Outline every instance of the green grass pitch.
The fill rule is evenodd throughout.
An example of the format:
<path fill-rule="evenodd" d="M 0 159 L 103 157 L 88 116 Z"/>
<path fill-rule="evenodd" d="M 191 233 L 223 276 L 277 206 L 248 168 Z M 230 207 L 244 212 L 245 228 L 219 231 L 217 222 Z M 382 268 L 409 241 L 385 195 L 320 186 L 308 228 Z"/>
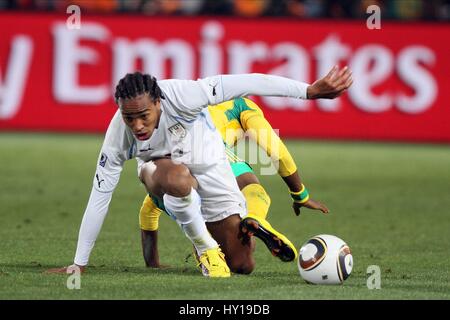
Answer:
<path fill-rule="evenodd" d="M 311 236 L 322 233 L 334 234 L 344 239 L 352 249 L 355 265 L 350 278 L 341 286 L 308 286 L 299 276 L 296 263 L 283 263 L 271 256 L 261 241 L 257 241 L 255 256 L 257 264 L 255 271 L 249 276 L 234 275 L 228 279 L 206 279 L 196 269 L 192 257 L 186 260 L 192 248 L 174 221 L 163 215 L 160 224 L 160 260 L 171 267 L 165 270 L 145 269 L 141 252 L 138 222 L 138 211 L 145 192 L 136 177 L 135 160 L 127 162 L 113 198 L 109 212 L 91 257 L 88 273 L 81 277 L 81 290 L 69 290 L 66 286 L 67 276 L 43 274 L 46 269 L 71 264 L 74 255 L 79 227 L 91 187 L 97 158 L 103 137 L 95 135 L 0 134 L 0 299 L 296 299 L 450 299 L 450 148 L 444 145 L 393 144 L 351 142 L 297 141 L 286 142 L 314 199 L 325 203 L 332 210 L 328 216 L 306 210 L 297 218 L 292 211 L 290 198 L 282 181 L 278 176 L 264 176 L 259 178 L 273 199 L 268 221 L 288 236 L 298 247 Z M 381 267 L 381 290 L 369 290 L 366 285 L 367 279 L 366 270 L 371 264 Z"/>

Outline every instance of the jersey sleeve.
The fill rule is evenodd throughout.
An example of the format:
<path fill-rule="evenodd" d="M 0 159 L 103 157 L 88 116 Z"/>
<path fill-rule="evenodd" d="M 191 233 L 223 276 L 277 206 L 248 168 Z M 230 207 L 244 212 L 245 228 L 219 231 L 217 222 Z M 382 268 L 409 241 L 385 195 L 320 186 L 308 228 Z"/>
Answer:
<path fill-rule="evenodd" d="M 93 185 L 85 212 L 82 221 L 79 232 L 77 248 L 74 261 L 76 265 L 84 266 L 88 264 L 89 257 L 108 211 L 113 192 L 119 181 L 120 176 L 125 160 L 127 160 L 127 150 L 130 143 L 125 131 L 124 123 L 116 114 L 109 127 L 99 156 L 93 180 Z"/>
<path fill-rule="evenodd" d="M 297 171 L 297 167 L 293 159 L 286 146 L 275 132 L 269 122 L 266 120 L 262 111 L 254 102 L 248 99 L 243 99 L 247 108 L 243 109 L 240 115 L 240 122 L 243 129 L 252 139 L 256 141 L 259 146 L 265 150 L 267 154 L 271 159 L 277 169 L 280 176 L 285 177 L 290 175 Z"/>
<path fill-rule="evenodd" d="M 206 92 L 198 81 L 170 79 L 168 80 L 157 81 L 160 87 L 163 95 L 163 99 L 161 102 L 164 106 L 166 111 L 173 117 L 181 117 L 183 120 L 190 121 L 196 118 L 199 114 L 208 104 L 208 97 Z"/>
<path fill-rule="evenodd" d="M 250 74 L 228 75 L 219 75 L 198 80 L 208 98 L 208 103 L 212 105 L 237 98 L 254 95 L 259 96 L 276 96 L 289 97 L 303 99 L 307 98 L 306 92 L 309 84 L 284 77 L 257 73 Z"/>
<path fill-rule="evenodd" d="M 215 105 L 233 99 L 252 95 L 265 96 L 279 96 L 306 99 L 306 92 L 309 84 L 279 76 L 254 73 L 252 74 L 228 75 L 219 75 L 196 80 L 164 80 L 157 82 L 163 93 L 165 102 L 172 107 L 176 114 L 181 116 L 187 120 L 193 120 L 207 105 Z"/>

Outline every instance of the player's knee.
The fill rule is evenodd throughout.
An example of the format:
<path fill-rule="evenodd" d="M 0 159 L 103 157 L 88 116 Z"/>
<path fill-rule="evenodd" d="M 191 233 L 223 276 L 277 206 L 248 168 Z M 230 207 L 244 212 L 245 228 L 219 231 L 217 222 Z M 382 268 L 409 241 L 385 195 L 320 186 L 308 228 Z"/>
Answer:
<path fill-rule="evenodd" d="M 139 173 L 139 177 L 142 182 L 146 185 L 147 185 L 151 186 L 153 182 L 152 179 L 152 177 L 156 170 L 156 167 L 154 163 L 153 162 L 149 162 L 144 164 L 140 167 Z"/>
<path fill-rule="evenodd" d="M 187 195 L 191 193 L 191 188 L 193 187 L 192 183 L 192 179 L 193 179 L 189 170 L 186 166 L 182 165 L 178 165 L 171 168 L 166 174 L 165 180 L 163 186 L 164 189 L 167 194 L 178 197 L 182 197 Z"/>
<path fill-rule="evenodd" d="M 230 269 L 233 273 L 242 274 L 249 274 L 254 271 L 255 266 L 255 262 L 253 258 L 251 257 L 247 257 L 249 258 L 237 260 L 233 260 L 228 263 L 228 265 Z"/>

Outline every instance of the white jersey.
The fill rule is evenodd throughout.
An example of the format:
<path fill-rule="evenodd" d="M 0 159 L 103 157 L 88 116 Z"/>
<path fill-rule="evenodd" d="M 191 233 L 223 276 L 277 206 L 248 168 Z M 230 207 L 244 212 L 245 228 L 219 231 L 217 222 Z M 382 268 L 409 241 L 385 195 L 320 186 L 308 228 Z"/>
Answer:
<path fill-rule="evenodd" d="M 157 81 L 165 99 L 161 99 L 161 115 L 159 123 L 149 139 L 145 141 L 138 141 L 124 122 L 119 109 L 115 114 L 108 128 L 98 161 L 92 190 L 80 229 L 77 250 L 74 262 L 78 265 L 87 265 L 90 253 L 103 223 L 114 190 L 118 183 L 124 162 L 135 157 L 138 162 L 138 169 L 144 163 L 154 159 L 169 156 L 175 161 L 185 164 L 190 170 L 193 175 L 200 174 L 221 161 L 227 162 L 221 137 L 215 128 L 208 113 L 205 108 L 209 105 L 214 105 L 229 100 L 250 95 L 275 96 L 282 96 L 298 98 L 306 98 L 306 91 L 308 84 L 276 76 L 257 74 L 246 74 L 244 75 L 221 75 L 198 80 L 167 80 Z"/>

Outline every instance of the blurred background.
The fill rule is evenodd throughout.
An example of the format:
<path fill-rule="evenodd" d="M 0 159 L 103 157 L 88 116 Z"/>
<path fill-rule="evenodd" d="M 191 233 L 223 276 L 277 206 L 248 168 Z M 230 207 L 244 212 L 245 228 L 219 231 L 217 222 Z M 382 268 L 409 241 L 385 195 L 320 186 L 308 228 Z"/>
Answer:
<path fill-rule="evenodd" d="M 212 15 L 250 17 L 277 16 L 311 19 L 318 18 L 333 18 L 360 19 L 365 17 L 366 9 L 369 5 L 376 5 L 382 8 L 384 19 L 413 20 L 431 20 L 444 21 L 449 19 L 450 13 L 450 2 L 446 0 L 343 0 L 203 0 L 78 0 L 71 1 L 66 0 L 0 0 L 0 9 L 5 10 L 64 11 L 69 4 L 79 5 L 87 13 L 100 13 L 104 14 L 119 13 L 137 13 L 147 15 L 184 15 L 188 16 L 199 15 Z"/>

